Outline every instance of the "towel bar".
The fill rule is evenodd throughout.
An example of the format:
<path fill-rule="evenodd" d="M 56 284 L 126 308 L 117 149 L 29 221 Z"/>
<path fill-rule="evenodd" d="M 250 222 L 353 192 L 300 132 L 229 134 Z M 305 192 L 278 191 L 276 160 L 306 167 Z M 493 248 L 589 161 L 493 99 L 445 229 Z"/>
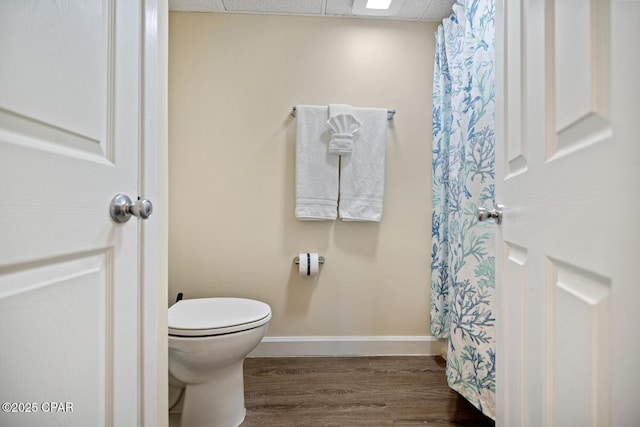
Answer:
<path fill-rule="evenodd" d="M 300 256 L 295 256 L 293 260 L 294 264 L 299 265 L 300 262 L 299 257 Z M 318 259 L 319 264 L 324 264 L 325 260 L 326 259 L 322 256 L 319 256 Z"/>
<path fill-rule="evenodd" d="M 389 120 L 393 120 L 396 113 L 396 110 L 394 109 L 392 110 L 388 110 L 387 113 L 387 119 Z M 296 117 L 296 106 L 292 107 L 292 110 L 290 114 L 291 116 Z"/>

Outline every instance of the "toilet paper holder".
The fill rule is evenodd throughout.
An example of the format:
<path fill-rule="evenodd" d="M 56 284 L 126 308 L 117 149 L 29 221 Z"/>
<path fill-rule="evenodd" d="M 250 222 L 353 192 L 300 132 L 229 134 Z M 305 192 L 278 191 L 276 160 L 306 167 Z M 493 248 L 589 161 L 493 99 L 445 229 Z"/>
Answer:
<path fill-rule="evenodd" d="M 294 264 L 299 265 L 300 261 L 299 256 L 295 256 L 293 260 Z M 318 259 L 319 264 L 324 264 L 325 260 L 324 256 L 319 256 Z"/>

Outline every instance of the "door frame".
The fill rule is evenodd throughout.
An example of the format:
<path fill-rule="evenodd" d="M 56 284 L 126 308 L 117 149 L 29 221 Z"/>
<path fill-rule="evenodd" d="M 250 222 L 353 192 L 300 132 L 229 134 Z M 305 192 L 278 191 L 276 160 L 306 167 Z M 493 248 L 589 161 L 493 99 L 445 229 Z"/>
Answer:
<path fill-rule="evenodd" d="M 504 176 L 504 169 L 505 119 L 505 47 L 505 15 L 504 0 L 496 0 L 495 5 L 495 61 L 494 65 L 495 95 L 495 177 Z M 501 235 L 502 231 L 500 227 L 496 227 L 495 282 L 495 298 L 494 302 L 496 325 L 496 354 L 504 355 L 507 349 L 504 343 L 505 335 L 502 290 L 504 286 L 500 272 L 504 270 L 502 240 Z M 503 392 L 506 388 L 507 382 L 503 370 L 499 364 L 496 367 L 495 395 L 496 403 L 496 426 L 500 426 L 505 420 L 504 408 L 508 397 Z"/>
<path fill-rule="evenodd" d="M 143 0 L 141 4 L 142 9 L 141 60 L 142 68 L 140 73 L 141 89 L 140 127 L 141 136 L 139 186 L 140 196 L 151 200 L 154 206 L 153 221 L 141 221 L 139 240 L 140 247 L 139 294 L 139 329 L 141 333 L 138 341 L 140 397 L 140 419 L 138 425 L 146 427 L 168 427 L 168 341 L 167 332 L 168 235 L 168 43 L 168 2 L 161 0 Z"/>

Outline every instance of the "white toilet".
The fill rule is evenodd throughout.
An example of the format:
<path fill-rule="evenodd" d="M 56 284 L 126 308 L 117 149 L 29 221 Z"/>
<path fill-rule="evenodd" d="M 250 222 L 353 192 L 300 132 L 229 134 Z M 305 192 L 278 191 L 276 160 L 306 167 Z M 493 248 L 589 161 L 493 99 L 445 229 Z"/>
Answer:
<path fill-rule="evenodd" d="M 203 298 L 197 299 L 181 300 L 169 308 L 168 315 L 169 337 L 169 380 L 170 409 L 182 397 L 181 427 L 237 427 L 245 418 L 243 372 L 243 362 L 247 355 L 258 345 L 265 334 L 272 315 L 270 306 L 262 302 L 244 298 Z M 184 396 L 180 395 L 183 388 Z"/>

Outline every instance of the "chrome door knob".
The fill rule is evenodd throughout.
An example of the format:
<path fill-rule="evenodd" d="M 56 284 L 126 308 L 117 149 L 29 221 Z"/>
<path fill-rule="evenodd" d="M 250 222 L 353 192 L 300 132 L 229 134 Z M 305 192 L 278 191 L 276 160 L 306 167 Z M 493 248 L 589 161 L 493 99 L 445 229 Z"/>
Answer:
<path fill-rule="evenodd" d="M 494 219 L 497 225 L 501 224 L 502 220 L 503 210 L 501 205 L 498 205 L 497 208 L 490 210 L 482 207 L 478 207 L 478 221 L 485 221 L 489 219 Z"/>
<path fill-rule="evenodd" d="M 143 199 L 139 199 L 134 202 L 127 196 L 123 194 L 117 194 L 113 199 L 110 206 L 110 213 L 113 220 L 118 223 L 124 223 L 128 221 L 132 215 L 142 219 L 147 219 L 151 214 L 153 210 L 152 204 L 149 200 Z"/>

